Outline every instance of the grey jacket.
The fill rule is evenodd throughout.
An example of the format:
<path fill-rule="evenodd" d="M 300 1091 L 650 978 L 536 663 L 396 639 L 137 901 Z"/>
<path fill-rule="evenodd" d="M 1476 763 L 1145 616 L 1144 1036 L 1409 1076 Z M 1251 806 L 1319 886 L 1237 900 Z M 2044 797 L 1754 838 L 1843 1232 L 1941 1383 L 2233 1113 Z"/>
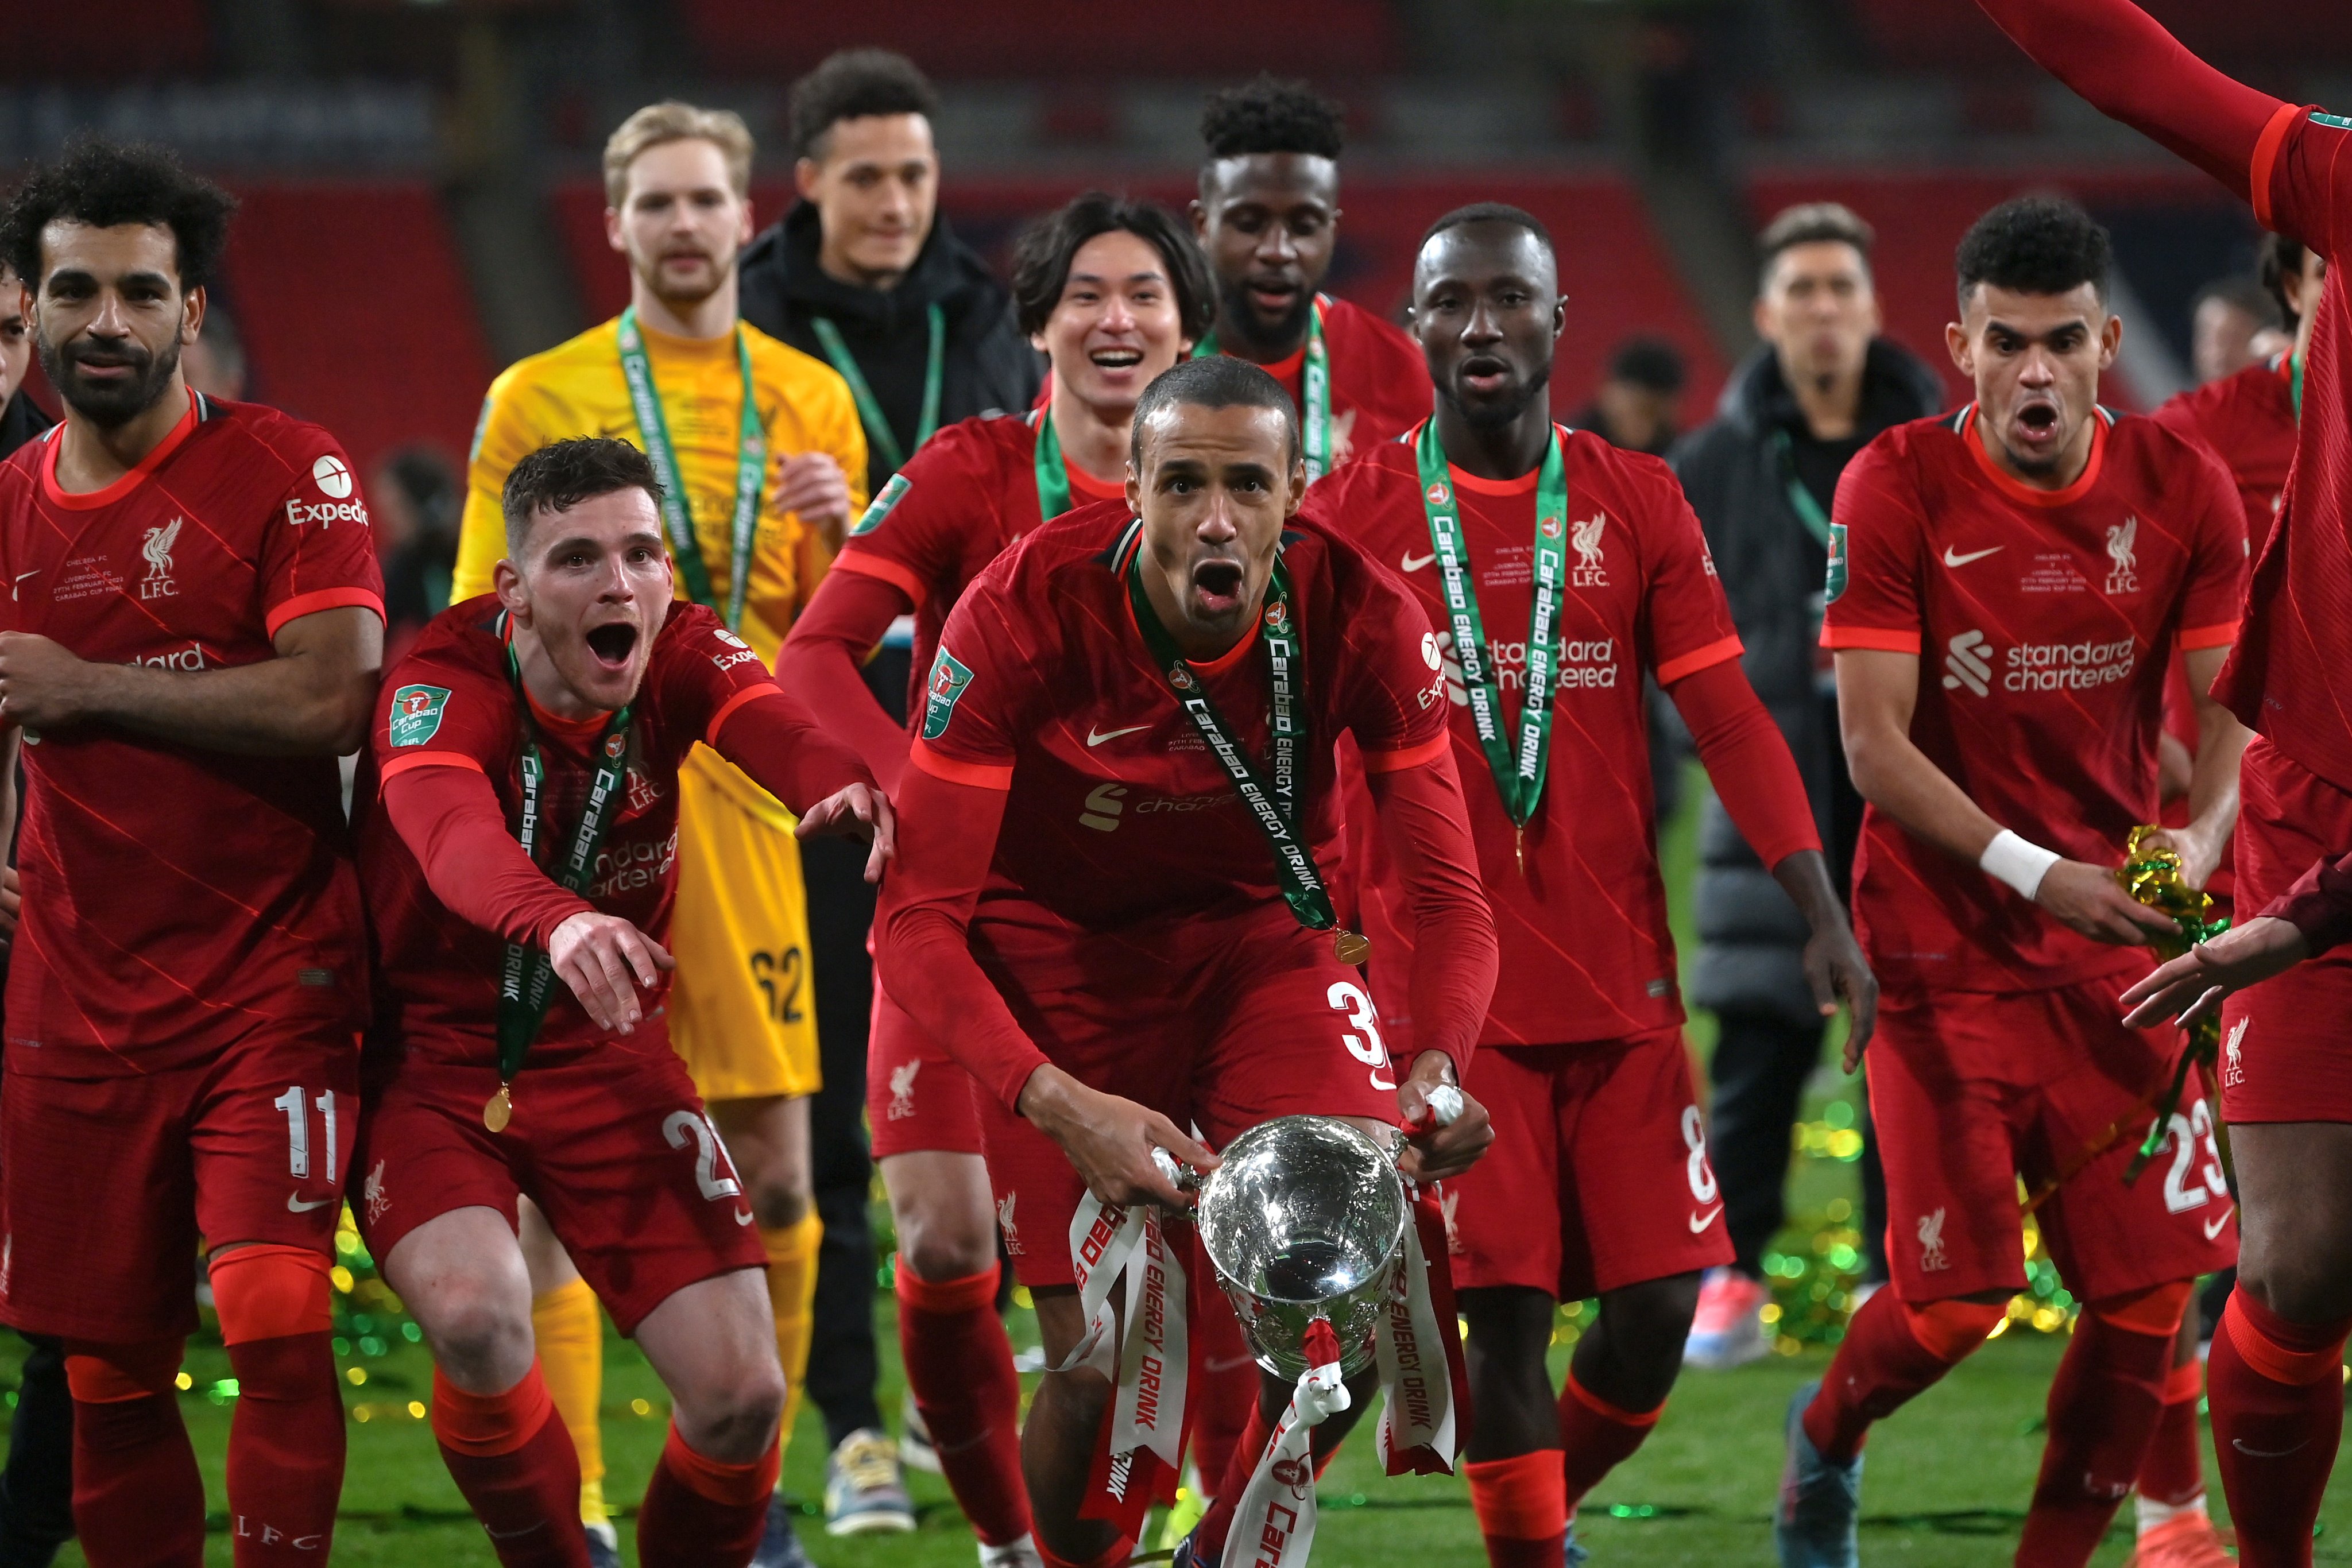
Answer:
<path fill-rule="evenodd" d="M 1726 387 L 1715 419 L 1681 441 L 1669 456 L 1706 535 L 1745 650 L 1744 671 L 1790 746 L 1834 872 L 1851 860 L 1852 845 L 1837 846 L 1830 809 L 1833 751 L 1840 746 L 1832 708 L 1816 687 L 1816 606 L 1822 590 L 1772 436 L 1799 417 L 1775 356 L 1768 346 L 1747 361 Z M 1776 1016 L 1799 1025 L 1820 1020 L 1801 966 L 1807 925 L 1712 796 L 1703 809 L 1695 911 L 1700 941 L 1687 993 L 1690 1002 L 1711 1009 Z M 1871 346 L 1865 374 L 1862 433 L 1866 436 L 1938 410 L 1945 392 L 1934 371 L 1909 352 L 1882 338 Z"/>

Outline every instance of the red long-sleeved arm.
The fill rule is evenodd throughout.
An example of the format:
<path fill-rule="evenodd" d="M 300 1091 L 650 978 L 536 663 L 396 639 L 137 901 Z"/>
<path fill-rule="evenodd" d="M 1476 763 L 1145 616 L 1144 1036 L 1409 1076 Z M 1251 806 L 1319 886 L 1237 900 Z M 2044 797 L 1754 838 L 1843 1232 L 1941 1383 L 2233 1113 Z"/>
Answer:
<path fill-rule="evenodd" d="M 709 741 L 718 751 L 797 815 L 852 784 L 875 784 L 872 773 L 856 753 L 823 729 L 806 708 L 785 692 L 771 687 L 754 692 L 719 715 Z"/>
<path fill-rule="evenodd" d="M 804 703 L 827 732 L 858 751 L 886 791 L 896 797 L 906 770 L 909 738 L 875 699 L 860 672 L 861 663 L 885 634 L 894 619 L 914 608 L 905 592 L 895 585 L 865 572 L 838 569 L 830 571 L 788 635 L 777 661 L 778 682 Z"/>
<path fill-rule="evenodd" d="M 1426 765 L 1367 773 L 1370 794 L 1412 918 L 1412 958 L 1408 983 L 1414 1052 L 1438 1050 L 1453 1060 L 1458 1078 L 1465 1075 L 1487 1012 L 1498 970 L 1498 948 L 1490 911 L 1484 895 L 1465 804 L 1451 755 L 1444 752 Z"/>
<path fill-rule="evenodd" d="M 2257 141 L 2282 106 L 2279 100 L 2237 82 L 2199 59 L 2130 0 L 1978 0 L 1982 9 L 2032 58 L 2099 110 L 2140 131 L 2262 208 L 2268 198 L 2249 189 Z"/>
<path fill-rule="evenodd" d="M 504 813 L 485 775 L 456 765 L 408 768 L 384 781 L 382 800 L 391 822 L 417 861 L 436 897 L 454 914 L 511 942 L 544 948 L 554 928 L 570 916 L 593 909 L 587 901 L 562 888 L 530 860 L 509 831 Z"/>
<path fill-rule="evenodd" d="M 1768 870 L 1793 852 L 1822 847 L 1801 777 L 1785 741 L 1735 658 L 1706 666 L 1666 688 L 1692 735 L 1699 756 L 1725 809 Z"/>
<path fill-rule="evenodd" d="M 1046 1058 L 1027 1037 L 970 951 L 969 929 L 993 854 L 1008 797 L 1007 791 L 941 779 L 919 766 L 907 768 L 898 796 L 898 853 L 896 866 L 884 883 L 875 925 L 877 971 L 884 989 L 990 1092 L 1015 1111 L 1023 1087 Z"/>
<path fill-rule="evenodd" d="M 2262 915 L 2284 919 L 2302 932 L 2311 955 L 2315 956 L 2352 939 L 2352 854 L 2337 860 L 2315 862 L 2285 893 L 2260 912 Z"/>

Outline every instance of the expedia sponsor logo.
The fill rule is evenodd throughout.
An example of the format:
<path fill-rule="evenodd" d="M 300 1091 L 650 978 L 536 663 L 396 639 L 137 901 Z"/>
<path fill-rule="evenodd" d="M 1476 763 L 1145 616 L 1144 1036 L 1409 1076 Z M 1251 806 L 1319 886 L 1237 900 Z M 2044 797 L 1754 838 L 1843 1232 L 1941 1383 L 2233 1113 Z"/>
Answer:
<path fill-rule="evenodd" d="M 310 503 L 291 496 L 284 504 L 288 522 L 297 527 L 313 524 L 325 528 L 336 522 L 356 523 L 368 527 L 370 520 L 364 502 L 359 499 Z"/>

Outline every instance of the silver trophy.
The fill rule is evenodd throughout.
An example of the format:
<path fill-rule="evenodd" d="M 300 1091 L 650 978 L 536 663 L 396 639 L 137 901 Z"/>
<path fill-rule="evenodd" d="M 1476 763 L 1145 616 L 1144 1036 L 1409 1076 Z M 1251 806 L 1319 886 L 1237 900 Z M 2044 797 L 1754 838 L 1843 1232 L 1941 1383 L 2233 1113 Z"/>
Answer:
<path fill-rule="evenodd" d="M 1299 1346 L 1311 1322 L 1328 1318 L 1341 1347 L 1343 1375 L 1350 1376 L 1373 1364 L 1375 1327 L 1385 1310 L 1410 1212 L 1392 1150 L 1340 1120 L 1296 1114 L 1269 1121 L 1242 1134 L 1223 1150 L 1223 1164 L 1202 1183 L 1196 1214 L 1199 1233 L 1220 1285 L 1233 1303 L 1261 1366 L 1288 1383 L 1309 1369 Z"/>

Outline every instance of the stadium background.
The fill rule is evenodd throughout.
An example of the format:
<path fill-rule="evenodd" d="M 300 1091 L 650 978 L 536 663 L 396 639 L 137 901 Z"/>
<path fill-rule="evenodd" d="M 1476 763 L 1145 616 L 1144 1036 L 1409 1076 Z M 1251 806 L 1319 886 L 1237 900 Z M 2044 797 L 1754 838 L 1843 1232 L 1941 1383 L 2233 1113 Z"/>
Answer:
<path fill-rule="evenodd" d="M 1706 418 L 1728 371 L 1751 350 L 1752 230 L 1792 200 L 1843 200 L 1878 227 L 1875 271 L 1889 334 L 1941 365 L 1953 245 L 1985 206 L 2029 188 L 2072 193 L 2116 232 L 2127 346 L 2106 401 L 2145 410 L 2191 382 L 2190 309 L 2207 282 L 2250 273 L 2256 234 L 2240 204 L 2032 69 L 1966 0 L 1202 0 L 1172 7 L 1045 0 L 888 0 L 857 7 L 764 0 L 0 0 L 0 182 L 87 127 L 171 143 L 245 203 L 216 295 L 241 329 L 248 395 L 327 424 L 368 474 L 383 520 L 392 460 L 427 452 L 456 473 L 491 373 L 617 309 L 626 281 L 603 240 L 595 154 L 630 109 L 666 94 L 740 109 L 763 143 L 753 196 L 763 226 L 790 195 L 782 114 L 789 80 L 837 46 L 877 43 L 909 53 L 940 85 L 943 208 L 964 236 L 999 261 L 1023 220 L 1092 183 L 1181 203 L 1191 192 L 1202 90 L 1264 68 L 1307 77 L 1349 106 L 1342 225 L 1329 290 L 1393 313 L 1423 226 L 1462 200 L 1504 199 L 1536 211 L 1555 233 L 1571 316 L 1552 386 L 1561 417 L 1584 407 L 1613 347 L 1636 333 L 1665 339 L 1688 362 L 1682 425 Z M 1801 1125 L 1792 1224 L 1771 1258 L 1783 1354 L 1736 1374 L 1686 1375 L 1656 1439 L 1607 1481 L 1579 1527 L 1601 1564 L 1761 1563 L 1783 1400 L 1838 1335 L 1856 1261 L 1854 1088 L 1824 1069 Z M 2040 1452 L 2040 1406 L 2071 1305 L 2042 1264 L 2006 1334 L 1874 1439 L 1864 1549 L 1872 1561 L 1957 1565 L 2006 1561 Z M 489 1563 L 421 1422 L 430 1370 L 408 1324 L 347 1230 L 337 1301 L 352 1444 L 338 1562 Z M 2304 102 L 2352 103 L 2352 8 L 2336 0 L 2142 0 L 2194 48 L 2253 84 Z M 1318 1561 L 1336 1565 L 1475 1562 L 1476 1536 L 1458 1482 L 1377 1482 L 1365 1453 L 1349 1452 L 1327 1479 Z M 662 1439 L 661 1389 L 631 1350 L 614 1345 L 605 1390 L 613 1497 L 634 1497 Z M 942 1486 L 919 1475 L 919 1534 L 810 1543 L 824 1565 L 969 1563 L 970 1539 Z M 234 1384 L 216 1343 L 194 1346 L 183 1384 L 214 1495 Z M 1693 804 L 1705 779 L 1693 768 L 1664 846 L 1685 949 Z M 2352 1562 L 2352 1490 L 2336 1489 L 2317 1557 Z M 823 1442 L 796 1442 L 787 1483 L 813 1498 Z M 426 498 L 395 526 L 455 528 Z M 1555 1343 L 1564 1357 L 1583 1309 L 1564 1309 Z M 2097 1561 L 2125 1557 L 2128 1511 Z"/>

